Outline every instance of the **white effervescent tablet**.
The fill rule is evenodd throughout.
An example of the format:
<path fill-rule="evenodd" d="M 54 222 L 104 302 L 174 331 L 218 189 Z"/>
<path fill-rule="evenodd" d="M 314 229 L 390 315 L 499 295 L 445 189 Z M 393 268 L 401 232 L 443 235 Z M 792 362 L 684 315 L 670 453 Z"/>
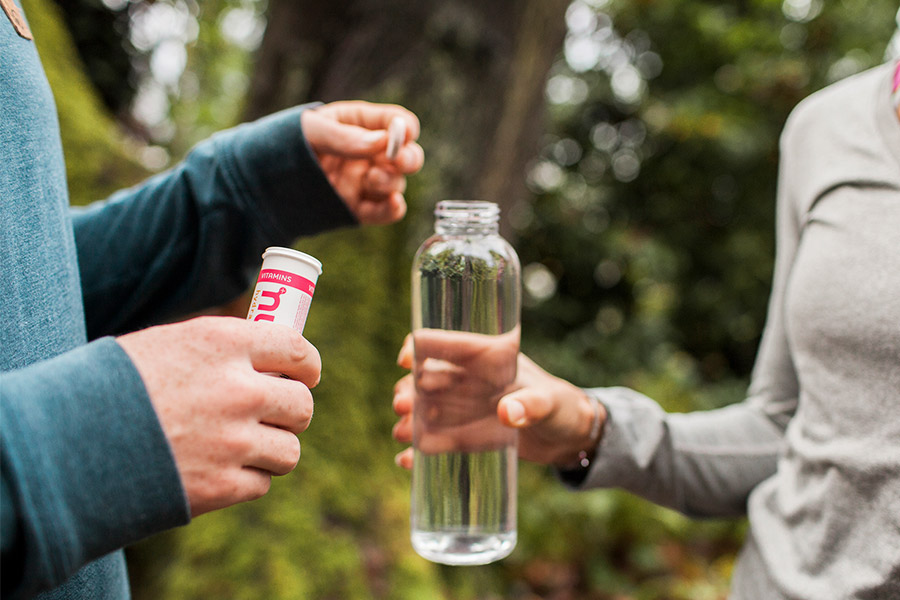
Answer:
<path fill-rule="evenodd" d="M 402 117 L 397 116 L 393 118 L 388 127 L 388 141 L 386 155 L 389 160 L 394 160 L 405 141 L 406 135 L 406 124 Z"/>

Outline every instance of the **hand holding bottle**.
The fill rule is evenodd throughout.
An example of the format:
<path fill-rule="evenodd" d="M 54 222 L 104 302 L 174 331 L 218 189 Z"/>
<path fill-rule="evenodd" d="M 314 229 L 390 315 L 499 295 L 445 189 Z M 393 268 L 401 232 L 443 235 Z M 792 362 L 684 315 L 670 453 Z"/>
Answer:
<path fill-rule="evenodd" d="M 511 443 L 511 431 L 499 426 L 497 419 L 497 403 L 501 397 L 512 389 L 519 341 L 519 328 L 498 336 L 431 329 L 420 329 L 410 336 L 401 353 L 400 363 L 414 370 L 410 382 L 419 414 L 415 422 L 418 449 L 427 454 L 446 452 L 471 452 L 499 448 Z"/>
<path fill-rule="evenodd" d="M 308 428 L 313 412 L 313 401 L 310 390 L 320 381 L 321 361 L 316 348 L 290 327 L 226 317 L 202 317 L 179 323 L 153 327 L 118 337 L 117 341 L 135 364 L 174 454 L 176 464 L 194 516 L 262 496 L 268 491 L 272 475 L 283 475 L 294 469 L 301 455 L 297 435 Z M 265 375 L 272 372 L 286 374 L 290 379 Z"/>
<path fill-rule="evenodd" d="M 579 452 L 592 450 L 599 440 L 593 435 L 595 415 L 592 402 L 583 390 L 564 380 L 548 373 L 523 354 L 519 354 L 516 380 L 495 406 L 497 419 L 502 425 L 519 430 L 519 457 L 539 464 L 551 464 L 565 468 L 576 463 Z M 393 408 L 399 419 L 393 430 L 393 436 L 399 443 L 412 442 L 413 428 L 412 412 L 415 396 L 413 373 L 399 379 L 394 389 Z M 408 336 L 398 356 L 398 365 L 408 369 L 412 368 L 412 339 Z M 397 455 L 396 462 L 406 469 L 412 468 L 412 449 L 406 449 Z M 606 417 L 605 409 L 598 405 L 601 426 Z"/>

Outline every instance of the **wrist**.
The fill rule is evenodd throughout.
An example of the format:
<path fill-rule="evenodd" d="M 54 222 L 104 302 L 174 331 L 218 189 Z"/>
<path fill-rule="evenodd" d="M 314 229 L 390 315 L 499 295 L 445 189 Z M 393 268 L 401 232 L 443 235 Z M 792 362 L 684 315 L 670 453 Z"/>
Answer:
<path fill-rule="evenodd" d="M 579 411 L 577 434 L 570 441 L 568 450 L 555 463 L 560 470 L 567 471 L 588 469 L 595 455 L 597 446 L 602 434 L 602 428 L 606 415 L 605 407 L 592 395 L 582 392 L 582 400 Z"/>

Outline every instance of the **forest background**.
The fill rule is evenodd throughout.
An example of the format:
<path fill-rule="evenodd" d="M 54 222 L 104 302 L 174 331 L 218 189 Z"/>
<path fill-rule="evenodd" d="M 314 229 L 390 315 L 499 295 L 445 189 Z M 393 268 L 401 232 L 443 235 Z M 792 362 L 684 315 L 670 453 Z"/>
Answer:
<path fill-rule="evenodd" d="M 619 491 L 568 492 L 544 467 L 521 464 L 518 547 L 509 558 L 485 567 L 455 568 L 436 565 L 415 556 L 408 541 L 409 475 L 392 464 L 399 445 L 390 440 L 392 384 L 404 373 L 393 362 L 409 324 L 409 270 L 414 249 L 431 232 L 433 203 L 445 198 L 480 198 L 498 202 L 504 210 L 503 232 L 517 248 L 524 267 L 523 350 L 548 370 L 583 386 L 626 385 L 647 393 L 670 411 L 708 409 L 741 400 L 764 321 L 773 257 L 773 212 L 778 136 L 788 113 L 799 100 L 826 85 L 883 61 L 898 10 L 894 0 L 745 0 L 727 3 L 698 0 L 331 0 L 22 0 L 57 99 L 73 204 L 85 204 L 173 165 L 195 143 L 217 130 L 296 103 L 354 98 L 401 103 L 420 115 L 427 167 L 410 179 L 408 219 L 387 228 L 341 231 L 298 242 L 298 247 L 320 258 L 325 266 L 305 333 L 324 356 L 324 377 L 316 392 L 316 418 L 301 439 L 304 455 L 296 472 L 275 481 L 268 497 L 197 519 L 190 525 L 129 548 L 135 598 L 372 599 L 724 599 L 734 558 L 746 529 L 742 520 L 693 521 Z M 247 309 L 242 298 L 219 312 L 240 314 Z"/>

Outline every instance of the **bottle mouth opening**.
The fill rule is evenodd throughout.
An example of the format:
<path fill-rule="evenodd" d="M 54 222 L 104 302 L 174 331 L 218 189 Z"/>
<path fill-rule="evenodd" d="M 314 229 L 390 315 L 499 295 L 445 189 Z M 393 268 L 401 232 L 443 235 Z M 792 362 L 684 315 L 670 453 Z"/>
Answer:
<path fill-rule="evenodd" d="M 479 223 L 487 224 L 499 221 L 500 209 L 496 203 L 484 201 L 456 200 L 445 200 L 437 203 L 434 212 L 435 216 L 439 219 L 451 219 L 456 222 Z"/>

